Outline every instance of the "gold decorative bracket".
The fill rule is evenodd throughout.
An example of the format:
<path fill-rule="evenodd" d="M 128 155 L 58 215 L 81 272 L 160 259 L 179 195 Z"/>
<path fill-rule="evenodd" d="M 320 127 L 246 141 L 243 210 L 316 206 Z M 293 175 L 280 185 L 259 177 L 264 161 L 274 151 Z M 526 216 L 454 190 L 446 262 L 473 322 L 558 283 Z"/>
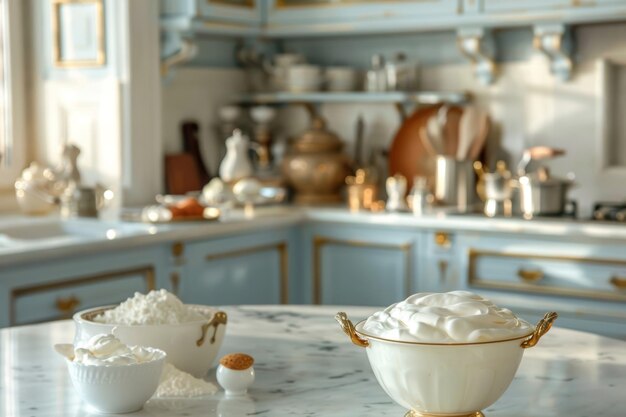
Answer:
<path fill-rule="evenodd" d="M 521 343 L 521 347 L 525 349 L 533 347 L 538 343 L 539 339 L 549 331 L 552 326 L 553 322 L 558 318 L 558 314 L 555 312 L 550 312 L 545 314 L 543 318 L 538 322 L 532 335 L 531 335 Z"/>
<path fill-rule="evenodd" d="M 457 43 L 459 50 L 472 62 L 474 69 L 474 74 L 481 84 L 485 85 L 489 85 L 494 82 L 496 73 L 496 65 L 491 54 L 485 50 L 485 40 L 491 40 L 490 32 L 488 32 L 483 28 L 464 28 L 457 31 Z"/>
<path fill-rule="evenodd" d="M 356 345 L 360 347 L 369 347 L 369 341 L 360 337 L 357 333 L 354 325 L 348 318 L 346 312 L 338 312 L 335 317 L 342 329 L 350 338 L 352 342 Z"/>
<path fill-rule="evenodd" d="M 533 46 L 550 60 L 550 72 L 561 81 L 566 81 L 570 79 L 573 67 L 571 56 L 571 52 L 573 48 L 572 41 L 570 33 L 563 24 L 553 24 L 549 25 L 538 25 L 533 28 L 534 33 Z"/>

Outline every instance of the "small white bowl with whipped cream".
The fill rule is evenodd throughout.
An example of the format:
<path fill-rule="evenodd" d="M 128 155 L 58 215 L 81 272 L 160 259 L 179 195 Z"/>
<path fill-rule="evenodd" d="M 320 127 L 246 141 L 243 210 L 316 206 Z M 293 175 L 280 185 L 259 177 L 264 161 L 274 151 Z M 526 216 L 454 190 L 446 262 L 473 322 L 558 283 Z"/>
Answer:
<path fill-rule="evenodd" d="M 55 345 L 56 349 L 65 356 L 68 369 L 73 385 L 88 407 L 100 413 L 128 413 L 140 410 L 148 399 L 154 394 L 158 386 L 166 357 L 166 353 L 161 350 L 147 347 L 135 346 L 128 346 L 123 343 L 112 334 L 100 334 L 93 337 L 87 341 L 75 346 L 69 345 Z"/>
<path fill-rule="evenodd" d="M 227 319 L 226 313 L 209 306 L 183 304 L 175 295 L 163 290 L 155 290 L 146 295 L 138 293 L 117 306 L 104 306 L 81 311 L 72 316 L 76 326 L 75 345 L 98 334 L 111 332 L 123 342 L 130 345 L 148 346 L 160 349 L 166 352 L 170 363 L 180 370 L 200 378 L 206 375 L 214 361 L 224 338 Z"/>
<path fill-rule="evenodd" d="M 518 368 L 525 348 L 533 347 L 550 328 L 558 314 L 548 312 L 536 327 L 515 316 L 510 310 L 499 307 L 487 299 L 468 291 L 455 291 L 446 293 L 419 293 L 376 313 L 355 325 L 341 312 L 336 315 L 337 320 L 355 345 L 365 348 L 370 364 L 381 387 L 395 402 L 410 410 L 406 415 L 411 417 L 428 416 L 482 416 L 481 411 L 495 402 L 509 386 Z"/>

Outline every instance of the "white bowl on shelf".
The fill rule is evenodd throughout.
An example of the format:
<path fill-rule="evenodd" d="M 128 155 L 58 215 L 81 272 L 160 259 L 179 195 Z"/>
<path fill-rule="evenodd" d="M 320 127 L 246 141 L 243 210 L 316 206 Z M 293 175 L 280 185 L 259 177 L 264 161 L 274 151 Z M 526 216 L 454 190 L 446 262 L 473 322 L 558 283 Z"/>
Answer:
<path fill-rule="evenodd" d="M 118 414 L 135 412 L 141 409 L 147 400 L 151 398 L 158 387 L 166 355 L 162 350 L 148 348 L 156 353 L 155 359 L 147 362 L 123 365 L 90 365 L 79 363 L 66 359 L 68 370 L 73 384 L 83 401 L 91 408 L 100 413 L 113 413 Z"/>
<path fill-rule="evenodd" d="M 147 325 L 134 325 L 106 324 L 93 321 L 94 317 L 117 306 L 98 307 L 78 312 L 73 316 L 76 328 L 74 343 L 76 345 L 98 334 L 107 334 L 112 333 L 124 343 L 128 345 L 146 346 L 163 350 L 167 355 L 167 360 L 179 369 L 198 377 L 204 377 L 211 367 L 224 338 L 227 319 L 227 314 L 210 306 L 196 305 L 188 305 L 207 319 L 177 324 Z"/>

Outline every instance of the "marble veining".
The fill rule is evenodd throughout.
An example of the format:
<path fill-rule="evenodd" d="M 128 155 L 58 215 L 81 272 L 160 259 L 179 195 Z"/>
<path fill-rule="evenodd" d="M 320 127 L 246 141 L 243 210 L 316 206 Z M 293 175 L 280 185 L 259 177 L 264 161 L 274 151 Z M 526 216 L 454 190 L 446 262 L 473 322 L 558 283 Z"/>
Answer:
<path fill-rule="evenodd" d="M 246 398 L 226 399 L 221 391 L 213 396 L 195 399 L 153 399 L 139 412 L 131 416 L 176 417 L 217 416 L 227 417 L 252 416 L 368 417 L 381 416 L 403 417 L 405 410 L 391 401 L 377 383 L 363 350 L 350 343 L 332 317 L 338 310 L 346 311 L 355 320 L 366 318 L 375 308 L 294 306 L 225 307 L 229 315 L 227 333 L 220 355 L 233 352 L 246 352 L 255 357 L 256 379 Z M 527 351 L 513 383 L 499 401 L 484 412 L 487 417 L 625 417 L 626 410 L 626 342 L 560 328 L 556 325 L 535 347 Z M 52 344 L 72 341 L 74 329 L 72 321 L 64 321 L 0 330 L 0 416 L 31 417 L 66 416 L 79 417 L 92 415 L 81 403 L 71 384 L 64 362 L 52 349 Z M 206 378 L 215 382 L 214 367 Z"/>

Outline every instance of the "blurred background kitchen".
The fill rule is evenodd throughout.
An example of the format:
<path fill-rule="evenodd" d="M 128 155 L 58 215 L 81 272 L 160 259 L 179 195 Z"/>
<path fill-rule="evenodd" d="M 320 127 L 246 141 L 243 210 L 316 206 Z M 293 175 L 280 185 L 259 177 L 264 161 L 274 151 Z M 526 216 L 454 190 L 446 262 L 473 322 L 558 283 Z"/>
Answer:
<path fill-rule="evenodd" d="M 185 302 L 218 305 L 296 303 L 387 305 L 415 292 L 472 289 L 535 320 L 548 310 L 560 311 L 560 325 L 626 338 L 626 1 L 360 0 L 0 0 L 2 56 L 0 110 L 0 327 L 68 317 L 77 309 L 121 301 L 135 292 L 164 287 L 176 292 Z"/>

